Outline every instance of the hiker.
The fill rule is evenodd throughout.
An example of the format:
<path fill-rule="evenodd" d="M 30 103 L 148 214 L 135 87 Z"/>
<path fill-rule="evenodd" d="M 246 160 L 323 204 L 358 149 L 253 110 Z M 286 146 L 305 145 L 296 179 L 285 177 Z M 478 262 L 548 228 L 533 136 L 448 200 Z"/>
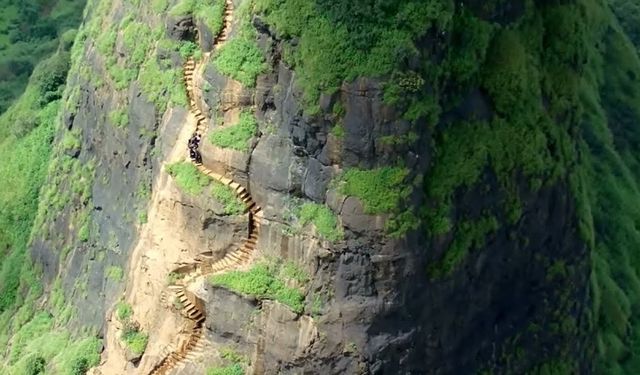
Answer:
<path fill-rule="evenodd" d="M 196 154 L 195 157 L 195 162 L 198 164 L 202 164 L 202 157 L 200 152 L 196 150 L 195 153 Z"/>
<path fill-rule="evenodd" d="M 188 148 L 190 149 L 194 149 L 198 147 L 199 140 L 197 140 L 197 135 L 195 132 L 191 137 L 188 142 Z"/>
<path fill-rule="evenodd" d="M 198 153 L 194 148 L 190 148 L 189 151 L 190 160 L 195 161 L 197 157 L 197 153 Z"/>

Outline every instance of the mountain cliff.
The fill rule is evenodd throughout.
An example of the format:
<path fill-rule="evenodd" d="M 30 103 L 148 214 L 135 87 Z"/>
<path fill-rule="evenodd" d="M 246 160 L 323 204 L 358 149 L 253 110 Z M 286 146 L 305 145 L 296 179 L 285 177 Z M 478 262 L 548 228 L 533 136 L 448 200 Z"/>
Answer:
<path fill-rule="evenodd" d="M 238 0 L 88 0 L 78 31 L 65 33 L 56 52 L 36 67 L 24 94 L 0 118 L 3 190 L 0 194 L 0 324 L 3 374 L 112 374 L 460 374 L 635 374 L 639 366 L 637 292 L 640 288 L 636 258 L 639 182 L 635 152 L 640 114 L 639 7 L 624 0 L 519 1 Z"/>

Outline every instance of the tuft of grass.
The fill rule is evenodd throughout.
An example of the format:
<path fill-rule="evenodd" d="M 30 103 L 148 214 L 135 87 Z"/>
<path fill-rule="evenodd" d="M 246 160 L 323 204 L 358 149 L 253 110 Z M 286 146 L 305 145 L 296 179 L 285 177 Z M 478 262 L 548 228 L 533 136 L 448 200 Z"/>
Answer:
<path fill-rule="evenodd" d="M 222 286 L 242 294 L 252 295 L 262 299 L 274 299 L 288 306 L 296 313 L 301 313 L 304 308 L 304 295 L 299 289 L 287 287 L 285 283 L 285 278 L 277 276 L 278 272 L 280 266 L 274 263 L 262 262 L 254 266 L 248 271 L 232 271 L 222 274 L 211 276 L 209 280 L 214 285 Z"/>
<path fill-rule="evenodd" d="M 231 362 L 239 364 L 246 363 L 248 363 L 248 358 L 237 352 L 237 351 L 230 347 L 223 347 L 220 349 L 221 357 L 224 359 Z"/>
<path fill-rule="evenodd" d="M 168 285 L 172 285 L 176 284 L 177 281 L 181 280 L 184 276 L 185 275 L 178 273 L 172 272 L 168 274 L 167 279 L 167 283 Z"/>
<path fill-rule="evenodd" d="M 129 320 L 129 319 L 133 314 L 133 310 L 130 304 L 129 304 L 125 302 L 118 302 L 118 303 L 116 307 L 116 315 L 118 319 L 122 322 L 125 322 Z"/>
<path fill-rule="evenodd" d="M 257 123 L 253 114 L 249 111 L 243 111 L 240 115 L 239 121 L 237 124 L 231 125 L 216 129 L 210 134 L 210 142 L 215 145 L 222 148 L 230 148 L 239 151 L 249 151 L 249 142 L 255 134 L 257 130 Z"/>
<path fill-rule="evenodd" d="M 336 124 L 331 130 L 331 134 L 333 134 L 336 138 L 341 139 L 343 139 L 345 135 L 345 130 L 343 125 L 339 123 L 340 124 Z"/>
<path fill-rule="evenodd" d="M 127 109 L 118 109 L 111 111 L 109 114 L 109 119 L 112 124 L 116 127 L 121 129 L 126 127 L 128 125 L 129 121 L 129 117 Z"/>
<path fill-rule="evenodd" d="M 396 167 L 384 167 L 370 170 L 351 169 L 346 171 L 342 177 L 341 192 L 346 195 L 354 196 L 360 199 L 363 204 L 365 212 L 369 214 L 391 213 L 398 205 L 401 199 L 407 197 L 411 191 L 411 187 L 404 182 L 405 178 L 408 174 L 408 170 Z"/>
<path fill-rule="evenodd" d="M 124 275 L 123 270 L 121 267 L 117 266 L 111 266 L 106 269 L 105 273 L 107 278 L 113 281 L 118 282 L 122 281 Z"/>
<path fill-rule="evenodd" d="M 166 170 L 171 176 L 175 178 L 177 184 L 183 191 L 190 195 L 197 195 L 202 193 L 205 187 L 209 185 L 211 179 L 202 173 L 192 164 L 188 162 L 178 162 L 166 166 Z"/>
<path fill-rule="evenodd" d="M 209 368 L 207 371 L 207 375 L 244 375 L 245 371 L 244 370 L 240 364 L 235 363 L 230 365 L 222 367 Z"/>
<path fill-rule="evenodd" d="M 336 215 L 329 208 L 324 205 L 313 203 L 306 203 L 301 206 L 299 213 L 299 217 L 301 225 L 305 225 L 308 223 L 313 223 L 320 236 L 327 240 L 334 242 L 341 240 L 344 235 L 342 228 L 339 224 Z"/>
<path fill-rule="evenodd" d="M 244 203 L 235 195 L 233 190 L 228 186 L 221 183 L 217 181 L 213 180 L 212 182 L 211 191 L 212 196 L 217 200 L 223 205 L 225 214 L 232 215 L 236 215 L 244 213 L 245 209 Z"/>
<path fill-rule="evenodd" d="M 125 324 L 125 328 L 124 329 L 121 337 L 126 346 L 135 354 L 138 355 L 143 354 L 145 350 L 148 342 L 148 334 L 145 333 L 134 327 L 129 324 Z"/>
<path fill-rule="evenodd" d="M 250 35 L 256 36 L 251 32 L 249 35 L 243 35 L 237 38 L 232 39 L 223 45 L 216 56 L 212 61 L 213 64 L 218 71 L 238 81 L 247 87 L 255 87 L 257 76 L 265 71 L 267 67 L 263 53 L 258 47 L 254 39 Z"/>

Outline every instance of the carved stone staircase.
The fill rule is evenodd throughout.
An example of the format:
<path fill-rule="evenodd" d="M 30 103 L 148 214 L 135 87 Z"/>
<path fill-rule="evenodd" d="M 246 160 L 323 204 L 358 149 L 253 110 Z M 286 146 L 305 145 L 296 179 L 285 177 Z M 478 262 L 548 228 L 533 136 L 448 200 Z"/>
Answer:
<path fill-rule="evenodd" d="M 231 249 L 220 259 L 214 260 L 210 251 L 199 254 L 192 263 L 180 267 L 172 272 L 186 275 L 184 279 L 180 281 L 180 285 L 169 286 L 169 293 L 163 292 L 161 296 L 161 303 L 168 306 L 172 304 L 169 300 L 171 293 L 177 300 L 182 307 L 181 314 L 188 319 L 187 326 L 188 338 L 177 345 L 169 345 L 164 348 L 161 355 L 161 359 L 154 367 L 150 375 L 166 374 L 181 367 L 187 361 L 195 359 L 206 347 L 206 340 L 204 334 L 206 314 L 202 301 L 187 290 L 185 284 L 194 277 L 203 276 L 236 268 L 241 265 L 250 262 L 256 247 L 263 215 L 261 209 L 252 198 L 246 188 L 233 180 L 210 170 L 200 163 L 194 163 L 199 171 L 217 181 L 230 187 L 233 191 L 236 197 L 244 203 L 249 217 L 249 227 L 247 239 L 241 243 L 232 245 Z M 184 65 L 184 79 L 191 112 L 196 117 L 196 127 L 195 132 L 202 137 L 208 128 L 208 120 L 199 107 L 195 90 L 194 76 L 197 69 L 197 63 L 193 58 L 189 58 Z M 226 0 L 225 5 L 223 29 L 215 38 L 214 48 L 219 49 L 229 37 L 233 20 L 233 0 Z"/>

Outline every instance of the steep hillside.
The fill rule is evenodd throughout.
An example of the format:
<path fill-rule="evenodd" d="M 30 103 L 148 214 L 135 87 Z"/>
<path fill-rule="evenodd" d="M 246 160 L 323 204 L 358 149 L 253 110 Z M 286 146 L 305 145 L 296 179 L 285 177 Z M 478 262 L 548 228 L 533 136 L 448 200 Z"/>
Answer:
<path fill-rule="evenodd" d="M 640 368 L 638 234 L 640 165 L 634 152 L 640 140 L 640 41 L 638 34 L 640 7 L 624 0 L 527 1 L 369 0 L 89 0 L 81 27 L 61 39 L 56 53 L 36 67 L 23 96 L 0 118 L 1 185 L 0 205 L 0 372 L 11 374 L 299 374 L 475 373 L 490 374 L 636 374 Z"/>

